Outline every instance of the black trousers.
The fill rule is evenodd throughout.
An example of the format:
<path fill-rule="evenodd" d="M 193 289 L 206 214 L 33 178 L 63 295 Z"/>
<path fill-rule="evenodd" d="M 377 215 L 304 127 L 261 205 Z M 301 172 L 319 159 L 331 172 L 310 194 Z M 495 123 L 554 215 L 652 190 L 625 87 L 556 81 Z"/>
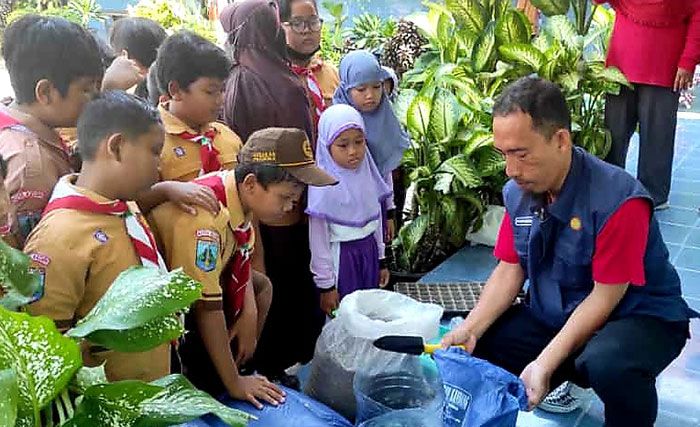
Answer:
<path fill-rule="evenodd" d="M 638 167 L 638 178 L 650 193 L 656 205 L 667 202 L 670 188 L 679 99 L 679 94 L 670 88 L 656 86 L 636 84 L 633 90 L 623 87 L 619 95 L 609 95 L 606 99 L 605 122 L 612 135 L 612 147 L 605 161 L 624 168 L 631 136 L 639 126 L 640 145 Z"/>
<path fill-rule="evenodd" d="M 658 404 L 655 384 L 656 378 L 680 353 L 689 335 L 689 322 L 666 322 L 649 316 L 634 316 L 608 322 L 583 348 L 566 360 L 554 374 L 550 386 L 555 387 L 565 381 L 571 381 L 580 386 L 592 388 L 605 404 L 605 419 L 607 427 L 652 427 L 657 415 Z M 535 317 L 525 305 L 515 305 L 499 318 L 477 343 L 474 355 L 487 360 L 517 375 L 541 353 L 558 331 L 552 329 Z"/>

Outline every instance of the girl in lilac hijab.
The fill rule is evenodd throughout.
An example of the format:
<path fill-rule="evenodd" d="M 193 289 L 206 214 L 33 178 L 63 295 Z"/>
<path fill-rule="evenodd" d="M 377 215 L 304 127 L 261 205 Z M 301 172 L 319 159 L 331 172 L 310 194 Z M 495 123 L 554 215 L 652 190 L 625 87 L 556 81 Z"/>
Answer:
<path fill-rule="evenodd" d="M 316 160 L 319 167 L 337 178 L 340 182 L 336 186 L 324 188 L 309 188 L 307 212 L 310 226 L 311 268 L 315 282 L 321 293 L 321 309 L 329 314 L 336 309 L 341 298 L 355 290 L 382 287 L 388 285 L 389 273 L 384 264 L 385 250 L 382 221 L 382 205 L 392 195 L 392 191 L 379 172 L 367 147 L 364 121 L 359 112 L 349 105 L 339 104 L 330 107 L 322 114 L 319 123 L 319 137 L 316 149 Z"/>

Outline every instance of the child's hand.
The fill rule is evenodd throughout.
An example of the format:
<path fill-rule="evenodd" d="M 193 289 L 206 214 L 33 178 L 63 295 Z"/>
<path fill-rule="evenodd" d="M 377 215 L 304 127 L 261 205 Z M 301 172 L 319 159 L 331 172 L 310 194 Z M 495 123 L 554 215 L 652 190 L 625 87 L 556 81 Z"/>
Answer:
<path fill-rule="evenodd" d="M 393 241 L 395 236 L 395 227 L 396 227 L 394 219 L 387 219 L 386 223 L 385 238 L 385 242 L 388 243 Z"/>
<path fill-rule="evenodd" d="M 386 268 L 380 270 L 380 275 L 379 286 L 380 288 L 384 288 L 389 284 L 390 274 L 389 270 Z"/>
<path fill-rule="evenodd" d="M 321 308 L 324 313 L 330 316 L 333 311 L 336 310 L 339 304 L 339 295 L 337 289 L 333 289 L 332 291 L 323 292 L 320 296 Z"/>
<path fill-rule="evenodd" d="M 165 190 L 168 201 L 175 203 L 182 210 L 192 215 L 196 215 L 196 211 L 195 206 L 201 207 L 215 214 L 219 213 L 220 205 L 213 191 L 209 188 L 195 183 L 187 182 L 174 182 L 169 182 Z"/>
<path fill-rule="evenodd" d="M 264 377 L 259 375 L 253 375 L 251 376 L 239 376 L 236 381 L 234 388 L 228 392 L 235 399 L 247 401 L 254 405 L 257 409 L 262 409 L 263 406 L 258 399 L 260 399 L 275 406 L 284 403 L 285 399 L 285 392 Z"/>
<path fill-rule="evenodd" d="M 237 353 L 234 355 L 237 366 L 241 366 L 251 359 L 255 351 L 257 344 L 257 313 L 253 312 L 248 313 L 244 312 L 236 321 L 230 332 L 230 339 L 237 338 Z"/>
<path fill-rule="evenodd" d="M 119 55 L 112 63 L 105 72 L 102 84 L 102 90 L 127 90 L 141 82 L 145 78 L 135 61 L 131 60 L 125 55 Z"/>

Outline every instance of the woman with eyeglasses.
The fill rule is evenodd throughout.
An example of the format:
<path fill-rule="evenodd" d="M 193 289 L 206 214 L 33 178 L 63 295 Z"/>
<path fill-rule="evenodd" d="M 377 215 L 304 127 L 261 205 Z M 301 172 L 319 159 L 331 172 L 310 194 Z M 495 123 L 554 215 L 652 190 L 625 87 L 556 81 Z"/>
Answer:
<path fill-rule="evenodd" d="M 337 67 L 325 62 L 315 54 L 320 50 L 321 32 L 323 21 L 318 15 L 317 1 L 313 0 L 279 0 L 280 18 L 286 36 L 287 50 L 292 66 L 293 72 L 299 76 L 306 88 L 315 125 L 317 124 L 321 113 L 331 104 L 333 95 L 339 84 L 339 77 Z"/>

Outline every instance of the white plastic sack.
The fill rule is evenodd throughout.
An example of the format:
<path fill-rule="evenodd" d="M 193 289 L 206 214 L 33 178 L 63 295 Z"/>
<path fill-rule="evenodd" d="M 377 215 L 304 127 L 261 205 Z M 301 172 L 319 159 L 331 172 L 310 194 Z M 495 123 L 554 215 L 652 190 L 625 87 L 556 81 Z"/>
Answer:
<path fill-rule="evenodd" d="M 488 205 L 483 218 L 483 225 L 477 232 L 466 234 L 466 239 L 472 242 L 472 244 L 481 244 L 492 247 L 495 246 L 499 229 L 505 213 L 505 209 L 503 206 L 493 205 Z"/>
<path fill-rule="evenodd" d="M 439 322 L 444 310 L 438 305 L 421 303 L 401 294 L 378 289 L 357 291 L 343 298 L 337 313 L 337 317 L 325 326 L 317 343 L 309 380 L 304 390 L 307 394 L 332 408 L 354 422 L 356 405 L 353 389 L 353 381 L 355 373 L 360 370 L 369 374 L 376 374 L 393 371 L 409 363 L 414 363 L 416 359 L 406 355 L 378 350 L 373 345 L 374 340 L 385 335 L 407 335 L 422 336 L 426 341 L 437 337 L 439 330 Z"/>

